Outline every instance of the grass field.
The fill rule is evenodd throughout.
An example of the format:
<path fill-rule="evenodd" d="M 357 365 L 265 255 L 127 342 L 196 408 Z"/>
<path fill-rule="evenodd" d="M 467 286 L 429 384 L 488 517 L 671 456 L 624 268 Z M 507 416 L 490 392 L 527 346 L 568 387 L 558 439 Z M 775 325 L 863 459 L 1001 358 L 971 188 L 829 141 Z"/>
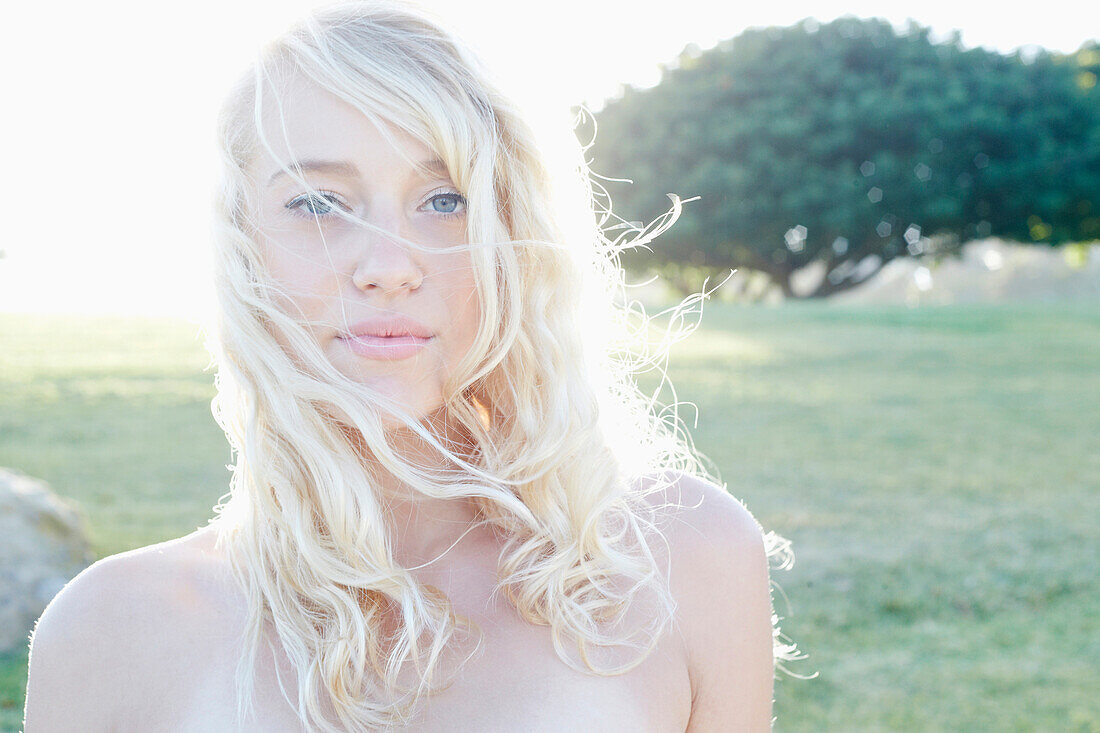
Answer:
<path fill-rule="evenodd" d="M 764 525 L 793 541 L 795 568 L 773 574 L 783 630 L 810 657 L 789 667 L 808 681 L 781 675 L 776 687 L 776 731 L 1100 731 L 1100 584 L 1096 577 L 1100 548 L 1100 305 L 963 306 L 915 309 L 800 303 L 776 307 L 706 304 L 702 328 L 680 346 L 670 369 L 679 400 L 699 406 L 695 445 L 715 462 L 722 478 Z M 79 320 L 0 315 L 0 463 L 43 478 L 83 507 L 97 557 L 187 533 L 204 522 L 227 487 L 229 450 L 209 413 L 212 375 L 193 326 L 152 320 Z M 0 660 L 0 730 L 19 730 L 26 670 L 26 654 Z M 680 409 L 689 429 L 696 423 L 693 406 Z"/>

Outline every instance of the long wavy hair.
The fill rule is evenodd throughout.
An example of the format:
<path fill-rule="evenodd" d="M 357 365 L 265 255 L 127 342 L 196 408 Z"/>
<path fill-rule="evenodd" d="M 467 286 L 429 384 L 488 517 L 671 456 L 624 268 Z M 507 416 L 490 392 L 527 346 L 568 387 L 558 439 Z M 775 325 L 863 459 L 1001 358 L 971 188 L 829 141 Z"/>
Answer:
<path fill-rule="evenodd" d="M 377 729 L 409 723 L 422 696 L 447 685 L 463 662 L 449 665 L 446 655 L 479 639 L 476 623 L 455 613 L 447 597 L 396 563 L 377 472 L 384 469 L 415 493 L 434 498 L 467 498 L 502 541 L 497 587 L 527 622 L 551 626 L 556 653 L 573 669 L 601 675 L 621 674 L 641 664 L 671 623 L 676 608 L 650 541 L 662 539 L 657 502 L 683 473 L 714 481 L 675 414 L 638 389 L 636 375 L 654 369 L 664 372 L 669 347 L 692 331 L 689 326 L 653 342 L 645 309 L 628 295 L 618 252 L 650 241 L 677 219 L 680 201 L 648 227 L 625 227 L 613 240 L 612 215 L 571 128 L 559 137 L 536 131 L 494 84 L 475 56 L 422 10 L 402 2 L 343 2 L 315 10 L 265 47 L 226 97 L 217 120 L 222 176 L 215 198 L 215 276 L 218 307 L 206 341 L 218 367 L 212 411 L 235 451 L 229 492 L 217 509 L 218 539 L 249 604 L 243 651 L 236 673 L 239 721 L 253 709 L 255 659 L 274 637 L 297 672 L 297 712 L 309 730 L 330 731 Z M 307 79 L 376 120 L 408 133 L 437 153 L 468 201 L 466 243 L 482 314 L 473 346 L 443 385 L 443 410 L 471 439 L 472 450 L 460 450 L 384 393 L 344 376 L 326 359 L 304 322 L 282 305 L 283 292 L 266 270 L 255 215 L 258 188 L 254 166 L 260 149 L 272 150 L 260 117 L 292 77 Z M 406 459 L 383 427 L 382 414 L 392 416 L 444 458 L 445 469 Z M 624 611 L 643 596 L 653 600 L 640 628 L 623 628 Z M 600 667 L 592 650 L 623 647 L 634 653 L 624 664 Z M 789 542 L 767 533 L 768 556 L 790 561 Z M 707 295 L 701 292 L 672 308 L 674 325 Z M 774 628 L 776 659 L 790 653 Z M 311 191 L 297 170 L 284 170 Z"/>

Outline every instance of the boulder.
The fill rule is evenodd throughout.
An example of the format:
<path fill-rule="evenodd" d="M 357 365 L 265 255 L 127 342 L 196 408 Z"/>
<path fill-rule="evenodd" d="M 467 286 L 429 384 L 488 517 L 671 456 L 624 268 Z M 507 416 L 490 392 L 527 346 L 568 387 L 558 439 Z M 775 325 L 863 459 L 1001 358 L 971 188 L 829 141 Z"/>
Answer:
<path fill-rule="evenodd" d="M 0 467 L 0 653 L 16 652 L 26 648 L 32 628 L 46 606 L 69 580 L 94 561 L 81 516 L 73 503 L 57 496 L 46 483 L 10 469 Z"/>

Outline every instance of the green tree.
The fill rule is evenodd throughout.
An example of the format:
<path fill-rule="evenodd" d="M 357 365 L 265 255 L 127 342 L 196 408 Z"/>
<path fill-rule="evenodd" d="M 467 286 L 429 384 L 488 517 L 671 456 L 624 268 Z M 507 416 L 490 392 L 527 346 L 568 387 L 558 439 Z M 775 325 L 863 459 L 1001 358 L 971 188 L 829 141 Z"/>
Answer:
<path fill-rule="evenodd" d="M 823 26 L 808 20 L 790 28 L 752 29 L 705 52 L 689 47 L 650 90 L 629 88 L 595 115 L 597 134 L 588 154 L 596 173 L 633 182 L 603 181 L 619 218 L 649 221 L 668 208 L 667 192 L 698 200 L 685 204 L 678 224 L 650 247 L 625 250 L 622 263 L 632 267 L 665 267 L 688 263 L 711 271 L 739 267 L 765 271 L 790 296 L 792 273 L 820 260 L 826 273 L 810 296 L 822 296 L 860 284 L 896 256 L 954 252 L 969 238 L 990 236 L 1051 245 L 1100 237 L 1100 90 L 1095 79 L 1100 57 L 1095 44 L 1067 57 L 1042 51 L 1029 56 L 963 48 L 956 33 L 948 42 L 932 42 L 929 29 L 912 24 L 900 34 L 887 21 L 843 18 Z"/>

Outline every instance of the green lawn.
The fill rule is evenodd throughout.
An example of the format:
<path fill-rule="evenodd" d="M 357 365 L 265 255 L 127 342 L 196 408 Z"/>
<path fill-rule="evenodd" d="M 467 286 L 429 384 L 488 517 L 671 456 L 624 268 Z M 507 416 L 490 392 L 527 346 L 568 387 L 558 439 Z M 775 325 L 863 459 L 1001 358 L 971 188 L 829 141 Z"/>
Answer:
<path fill-rule="evenodd" d="M 708 303 L 700 330 L 679 346 L 670 371 L 682 405 L 680 414 L 729 487 L 763 523 L 794 542 L 795 568 L 772 575 L 782 589 L 775 599 L 784 630 L 810 657 L 789 667 L 808 681 L 782 675 L 776 686 L 776 731 L 1100 731 L 1100 585 L 1095 576 L 1100 550 L 1100 452 L 1095 449 L 1100 426 L 1100 304 L 868 308 L 800 302 L 776 308 Z M 209 412 L 212 375 L 193 326 L 154 320 L 81 320 L 0 316 L 0 463 L 43 478 L 83 506 L 97 557 L 183 534 L 204 523 L 227 486 L 229 451 Z M 26 656 L 0 661 L 0 730 L 19 729 Z"/>

